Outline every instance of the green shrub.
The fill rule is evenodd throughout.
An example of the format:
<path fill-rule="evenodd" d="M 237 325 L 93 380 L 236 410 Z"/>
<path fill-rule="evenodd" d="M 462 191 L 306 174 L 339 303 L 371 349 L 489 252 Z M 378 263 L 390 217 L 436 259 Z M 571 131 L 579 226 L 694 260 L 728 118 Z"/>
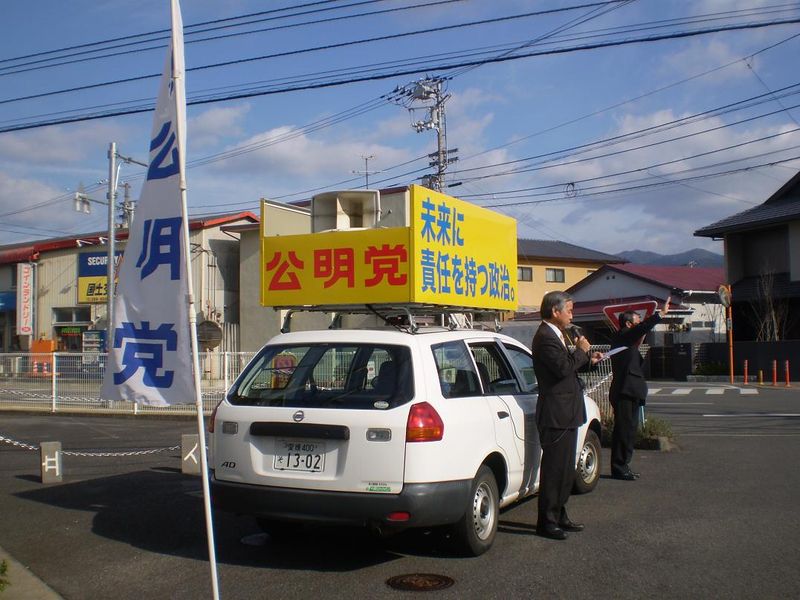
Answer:
<path fill-rule="evenodd" d="M 8 569 L 8 564 L 4 559 L 0 564 L 0 592 L 6 589 L 6 587 L 10 585 L 10 583 L 6 576 Z"/>
<path fill-rule="evenodd" d="M 646 421 L 642 427 L 641 422 L 637 434 L 637 438 L 635 444 L 635 448 L 646 449 L 650 449 L 656 447 L 656 443 L 659 437 L 665 437 L 670 440 L 674 439 L 670 423 L 663 419 L 655 417 L 646 417 Z M 601 441 L 603 446 L 610 447 L 611 445 L 614 420 L 612 415 L 607 415 L 602 418 L 602 437 Z"/>

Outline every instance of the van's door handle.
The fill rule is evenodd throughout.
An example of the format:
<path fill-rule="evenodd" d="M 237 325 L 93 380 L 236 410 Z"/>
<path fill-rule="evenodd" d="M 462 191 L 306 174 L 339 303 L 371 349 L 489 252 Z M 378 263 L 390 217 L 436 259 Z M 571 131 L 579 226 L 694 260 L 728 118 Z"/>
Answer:
<path fill-rule="evenodd" d="M 508 413 L 504 411 L 499 411 L 498 410 L 497 415 L 500 419 L 508 418 L 510 416 L 509 413 Z"/>

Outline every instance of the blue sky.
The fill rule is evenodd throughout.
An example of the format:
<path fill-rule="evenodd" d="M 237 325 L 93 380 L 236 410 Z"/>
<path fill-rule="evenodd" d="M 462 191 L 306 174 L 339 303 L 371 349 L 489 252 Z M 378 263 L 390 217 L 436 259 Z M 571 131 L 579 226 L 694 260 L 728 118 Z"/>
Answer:
<path fill-rule="evenodd" d="M 466 0 L 438 3 L 427 0 L 296 2 L 183 0 L 188 100 L 314 82 L 396 73 L 414 62 L 419 72 L 342 85 L 195 105 L 188 108 L 188 202 L 193 215 L 257 209 L 259 197 L 290 201 L 308 198 L 311 191 L 363 187 L 366 155 L 372 187 L 417 183 L 437 142 L 433 131 L 415 133 L 408 108 L 390 100 L 391 91 L 425 76 L 447 76 L 447 147 L 458 149 L 459 161 L 450 167 L 448 193 L 517 217 L 520 237 L 561 240 L 609 253 L 637 249 L 674 254 L 697 246 L 721 253 L 721 243 L 691 236 L 697 228 L 761 203 L 800 169 L 800 109 L 798 103 L 800 23 L 690 35 L 692 31 L 799 18 L 800 4 L 775 0 L 641 0 L 598 4 L 583 0 Z M 0 34 L 0 129 L 101 110 L 122 110 L 154 103 L 158 77 L 100 86 L 108 82 L 161 74 L 165 51 L 160 36 L 131 37 L 169 28 L 168 0 L 5 1 Z M 71 194 L 82 182 L 93 197 L 103 198 L 109 142 L 115 141 L 121 154 L 145 161 L 152 116 L 151 112 L 0 133 L 0 245 L 105 229 L 105 209 L 97 205 L 90 215 L 74 212 Z M 448 63 L 550 50 L 546 54 L 458 69 L 435 68 Z M 142 168 L 124 164 L 120 176 L 138 198 Z M 272 10 L 243 27 L 225 19 Z M 292 54 L 212 68 L 199 67 L 288 52 Z M 675 39 L 625 44 L 619 42 L 670 34 Z M 575 50 L 579 45 L 612 43 L 609 47 Z M 508 20 L 472 25 L 468 23 L 502 17 Z M 424 35 L 420 29 L 452 27 Z M 98 52 L 126 54 L 97 58 Z"/>

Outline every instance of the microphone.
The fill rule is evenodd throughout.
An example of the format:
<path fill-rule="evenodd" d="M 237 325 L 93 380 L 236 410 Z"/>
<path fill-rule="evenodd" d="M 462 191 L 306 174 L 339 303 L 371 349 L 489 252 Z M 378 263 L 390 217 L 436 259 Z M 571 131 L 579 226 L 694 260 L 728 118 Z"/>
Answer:
<path fill-rule="evenodd" d="M 576 325 L 572 325 L 570 328 L 570 333 L 574 340 L 576 340 L 584 335 L 580 327 Z"/>

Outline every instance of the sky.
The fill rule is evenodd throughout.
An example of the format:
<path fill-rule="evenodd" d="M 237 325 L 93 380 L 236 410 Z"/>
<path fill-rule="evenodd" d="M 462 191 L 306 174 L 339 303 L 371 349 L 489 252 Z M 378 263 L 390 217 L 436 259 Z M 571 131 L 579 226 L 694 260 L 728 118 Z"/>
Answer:
<path fill-rule="evenodd" d="M 800 170 L 800 71 L 800 3 L 777 0 L 631 0 L 612 2 L 581 0 L 275 0 L 183 0 L 187 99 L 188 206 L 191 216 L 258 210 L 260 197 L 291 203 L 333 189 L 390 187 L 420 182 L 437 147 L 436 131 L 412 129 L 412 122 L 427 120 L 429 103 L 402 95 L 423 78 L 442 78 L 447 147 L 458 160 L 447 167 L 444 192 L 515 217 L 521 238 L 560 240 L 610 254 L 635 249 L 671 254 L 701 247 L 722 254 L 722 242 L 693 236 L 694 230 L 762 203 Z M 101 231 L 107 227 L 107 208 L 94 202 L 90 214 L 75 211 L 73 197 L 80 185 L 93 200 L 105 199 L 109 142 L 116 142 L 119 154 L 146 163 L 154 102 L 164 63 L 169 16 L 169 0 L 4 0 L 0 36 L 0 245 Z M 123 161 L 118 176 L 137 200 L 144 168 Z"/>

